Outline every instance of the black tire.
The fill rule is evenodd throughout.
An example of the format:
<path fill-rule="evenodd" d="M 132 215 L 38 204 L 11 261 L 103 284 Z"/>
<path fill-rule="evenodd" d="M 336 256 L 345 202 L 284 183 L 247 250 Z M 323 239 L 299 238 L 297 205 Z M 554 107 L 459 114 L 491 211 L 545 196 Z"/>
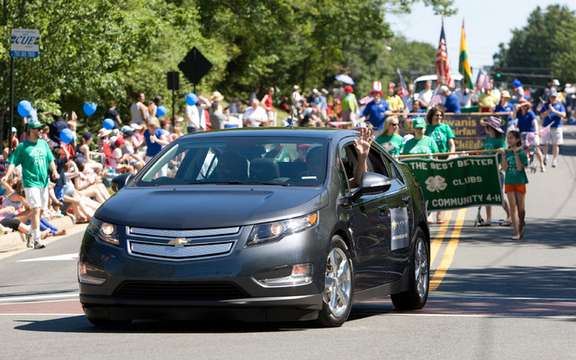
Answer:
<path fill-rule="evenodd" d="M 112 320 L 108 319 L 100 318 L 87 317 L 88 321 L 94 326 L 101 329 L 110 330 L 119 330 L 128 328 L 132 322 L 131 320 Z"/>
<path fill-rule="evenodd" d="M 326 289 L 323 292 L 323 307 L 319 314 L 317 321 L 318 325 L 325 327 L 340 327 L 348 318 L 352 309 L 354 288 L 354 269 L 349 250 L 343 239 L 338 235 L 334 235 L 331 240 L 330 249 L 328 255 L 336 248 L 340 249 L 346 257 L 350 271 L 350 286 L 348 302 L 344 311 L 340 314 L 335 314 L 330 308 L 329 304 L 326 303 L 326 294 L 328 293 Z M 324 271 L 325 277 L 329 266 L 329 262 L 327 258 L 326 264 L 326 268 Z"/>
<path fill-rule="evenodd" d="M 429 291 L 430 273 L 430 250 L 429 243 L 426 239 L 422 231 L 418 230 L 411 257 L 409 272 L 409 280 L 408 290 L 403 292 L 391 295 L 391 300 L 396 310 L 415 310 L 423 308 L 427 301 Z M 415 271 L 417 259 L 417 252 L 421 245 L 420 251 L 425 251 L 426 267 L 425 291 L 419 291 Z"/>

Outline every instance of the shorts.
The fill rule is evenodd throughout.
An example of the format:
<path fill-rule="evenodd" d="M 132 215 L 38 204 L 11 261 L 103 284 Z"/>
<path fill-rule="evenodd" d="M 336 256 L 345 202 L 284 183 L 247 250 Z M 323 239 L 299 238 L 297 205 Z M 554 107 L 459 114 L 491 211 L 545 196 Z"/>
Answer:
<path fill-rule="evenodd" d="M 34 188 L 24 188 L 25 196 L 26 199 L 32 208 L 39 208 L 45 210 L 48 208 L 49 191 L 48 187 L 40 188 L 32 187 Z"/>
<path fill-rule="evenodd" d="M 521 138 L 523 147 L 528 148 L 538 146 L 540 145 L 540 139 L 537 135 L 536 132 L 522 132 L 521 134 Z"/>
<path fill-rule="evenodd" d="M 0 223 L 3 227 L 9 228 L 13 230 L 14 231 L 18 231 L 21 221 L 19 219 L 15 218 L 4 218 Z"/>
<path fill-rule="evenodd" d="M 526 192 L 526 184 L 505 184 L 505 193 L 514 192 L 525 194 Z"/>
<path fill-rule="evenodd" d="M 555 145 L 561 145 L 564 143 L 563 140 L 563 129 L 560 127 L 556 128 L 550 128 L 549 131 L 543 131 L 542 134 L 542 141 L 544 144 Z"/>

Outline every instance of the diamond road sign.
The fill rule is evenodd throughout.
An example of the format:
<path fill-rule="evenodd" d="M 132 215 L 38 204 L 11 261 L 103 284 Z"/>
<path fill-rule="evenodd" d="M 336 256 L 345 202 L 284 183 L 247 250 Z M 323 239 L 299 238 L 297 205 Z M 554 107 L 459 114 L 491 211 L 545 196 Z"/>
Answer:
<path fill-rule="evenodd" d="M 209 72 L 213 65 L 195 46 L 194 48 L 190 50 L 182 61 L 178 64 L 178 68 L 181 70 L 184 75 L 191 83 L 195 85 L 199 83 L 202 78 Z"/>
<path fill-rule="evenodd" d="M 13 29 L 11 36 L 11 43 L 10 56 L 14 58 L 34 58 L 40 55 L 39 43 L 40 39 L 40 35 L 39 30 L 35 29 Z"/>

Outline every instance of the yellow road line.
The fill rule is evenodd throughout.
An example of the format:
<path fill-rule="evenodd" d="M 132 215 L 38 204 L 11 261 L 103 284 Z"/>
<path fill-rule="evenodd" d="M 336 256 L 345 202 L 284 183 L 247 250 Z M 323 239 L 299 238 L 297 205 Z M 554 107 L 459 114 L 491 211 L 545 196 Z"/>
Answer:
<path fill-rule="evenodd" d="M 443 280 L 452 262 L 457 248 L 459 243 L 459 240 L 462 228 L 465 218 L 467 210 L 466 208 L 462 208 L 458 212 L 454 229 L 452 231 L 451 236 L 446 248 L 442 259 L 440 264 L 438 268 L 434 273 L 431 279 L 430 284 L 430 291 L 434 291 L 439 287 Z"/>
<path fill-rule="evenodd" d="M 447 210 L 444 215 L 446 222 L 440 226 L 436 236 L 431 242 L 431 257 L 430 264 L 433 264 L 436 257 L 442 244 L 444 238 L 447 232 L 449 227 L 452 214 L 452 210 Z"/>

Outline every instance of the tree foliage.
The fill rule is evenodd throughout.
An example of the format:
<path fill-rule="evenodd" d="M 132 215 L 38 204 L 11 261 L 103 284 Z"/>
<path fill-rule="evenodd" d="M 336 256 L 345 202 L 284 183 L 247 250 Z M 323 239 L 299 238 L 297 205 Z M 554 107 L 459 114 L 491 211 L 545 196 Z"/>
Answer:
<path fill-rule="evenodd" d="M 418 1 L 434 8 L 437 13 L 448 14 L 453 12 L 452 0 L 348 0 L 345 4 L 335 0 L 269 0 L 263 1 L 241 0 L 91 0 L 6 0 L 5 24 L 0 25 L 0 35 L 8 40 L 12 28 L 38 28 L 41 34 L 41 56 L 36 59 L 16 59 L 16 99 L 30 99 L 39 110 L 80 110 L 83 101 L 95 101 L 102 112 L 109 100 L 116 100 L 124 111 L 136 90 L 151 95 L 160 94 L 170 101 L 164 73 L 174 69 L 190 48 L 197 46 L 214 65 L 213 69 L 200 85 L 200 92 L 216 89 L 231 95 L 243 96 L 269 86 L 287 89 L 296 84 L 306 87 L 329 86 L 335 75 L 344 72 L 355 76 L 361 88 L 367 88 L 371 79 L 394 80 L 396 68 L 428 72 L 433 61 L 434 49 L 430 45 L 410 42 L 393 34 L 383 18 L 386 11 L 409 11 L 411 6 Z M 9 41 L 4 41 L 0 47 L 0 81 L 8 88 Z M 8 103 L 8 90 L 0 94 L 3 105 Z M 182 92 L 191 90 L 191 85 L 183 81 Z"/>
<path fill-rule="evenodd" d="M 576 70 L 576 40 L 574 36 L 576 28 L 576 14 L 566 6 L 556 5 L 550 5 L 544 10 L 538 6 L 529 16 L 527 25 L 520 29 L 513 30 L 513 36 L 508 44 L 500 44 L 499 52 L 494 55 L 495 65 L 501 67 L 516 68 L 528 72 L 542 70 L 546 72 L 551 72 L 551 76 L 566 81 L 573 81 Z M 538 82 L 529 76 L 523 77 L 518 77 L 530 83 Z M 540 83 L 547 82 L 547 78 L 540 78 Z"/>

